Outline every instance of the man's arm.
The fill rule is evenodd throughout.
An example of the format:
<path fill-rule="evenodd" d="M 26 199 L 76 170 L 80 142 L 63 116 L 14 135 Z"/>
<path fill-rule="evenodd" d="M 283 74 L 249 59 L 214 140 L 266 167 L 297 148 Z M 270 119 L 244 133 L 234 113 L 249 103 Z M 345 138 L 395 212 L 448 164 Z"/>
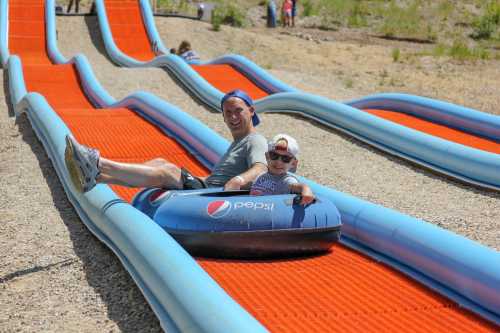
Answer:
<path fill-rule="evenodd" d="M 243 173 L 232 178 L 225 184 L 224 189 L 226 191 L 230 190 L 249 189 L 251 185 L 256 178 L 263 173 L 267 172 L 267 167 L 265 164 L 257 162 L 249 169 Z"/>

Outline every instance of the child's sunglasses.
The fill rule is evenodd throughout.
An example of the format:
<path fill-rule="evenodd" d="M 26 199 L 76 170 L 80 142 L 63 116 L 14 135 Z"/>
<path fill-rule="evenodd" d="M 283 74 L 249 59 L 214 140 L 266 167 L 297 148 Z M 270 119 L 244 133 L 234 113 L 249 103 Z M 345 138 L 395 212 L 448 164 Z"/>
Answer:
<path fill-rule="evenodd" d="M 292 156 L 286 155 L 282 155 L 272 151 L 270 151 L 268 152 L 270 160 L 276 160 L 281 159 L 282 162 L 287 163 L 292 162 L 290 161 L 294 158 Z"/>

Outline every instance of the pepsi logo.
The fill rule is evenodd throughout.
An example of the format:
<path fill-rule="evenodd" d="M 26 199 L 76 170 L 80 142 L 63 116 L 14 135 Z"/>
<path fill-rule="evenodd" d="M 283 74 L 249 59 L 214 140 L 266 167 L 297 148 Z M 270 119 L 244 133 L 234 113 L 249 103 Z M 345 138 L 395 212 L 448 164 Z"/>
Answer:
<path fill-rule="evenodd" d="M 218 201 L 213 201 L 208 204 L 207 208 L 207 212 L 210 217 L 215 218 L 219 218 L 223 217 L 228 214 L 231 209 L 231 204 L 229 201 L 221 200 L 216 200 Z"/>

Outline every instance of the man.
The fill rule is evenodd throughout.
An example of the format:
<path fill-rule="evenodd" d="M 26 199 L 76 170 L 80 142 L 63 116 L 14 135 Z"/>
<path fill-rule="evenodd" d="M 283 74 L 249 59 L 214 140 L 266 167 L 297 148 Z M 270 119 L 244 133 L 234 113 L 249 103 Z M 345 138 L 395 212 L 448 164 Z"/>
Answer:
<path fill-rule="evenodd" d="M 292 4 L 291 21 L 291 26 L 294 27 L 295 27 L 295 19 L 297 12 L 297 0 L 292 0 Z"/>
<path fill-rule="evenodd" d="M 240 90 L 235 90 L 226 94 L 221 101 L 224 121 L 229 129 L 233 138 L 233 142 L 208 177 L 194 177 L 188 171 L 160 158 L 140 164 L 122 163 L 114 161 L 101 157 L 98 150 L 81 145 L 70 134 L 66 138 L 65 160 L 72 182 L 79 191 L 84 192 L 90 191 L 97 183 L 115 184 L 132 187 L 154 187 L 170 189 L 194 189 L 223 186 L 225 190 L 237 190 L 243 188 L 249 188 L 254 180 L 261 174 L 267 171 L 267 164 L 265 156 L 267 149 L 267 143 L 265 138 L 256 132 L 255 128 L 260 121 L 254 109 L 252 99 L 244 92 Z"/>
<path fill-rule="evenodd" d="M 75 13 L 79 13 L 79 4 L 80 0 L 70 0 L 68 4 L 67 10 L 66 13 L 70 13 L 71 9 L 73 5 L 74 2 L 75 4 Z"/>

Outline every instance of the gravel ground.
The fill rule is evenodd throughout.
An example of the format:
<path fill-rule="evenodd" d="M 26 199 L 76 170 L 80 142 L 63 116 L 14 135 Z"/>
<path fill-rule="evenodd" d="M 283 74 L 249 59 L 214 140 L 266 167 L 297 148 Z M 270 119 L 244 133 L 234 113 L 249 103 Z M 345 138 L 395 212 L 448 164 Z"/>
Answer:
<path fill-rule="evenodd" d="M 139 291 L 113 254 L 87 231 L 70 205 L 43 149 L 25 117 L 15 120 L 7 104 L 4 90 L 0 94 L 0 183 L 3 192 L 0 201 L 0 306 L 0 332 L 25 331 L 88 332 L 97 331 L 152 332 L 161 331 L 158 322 Z M 500 63 L 496 61 L 461 64 L 430 57 L 409 57 L 403 62 L 393 62 L 391 55 L 392 44 L 382 45 L 363 40 L 349 41 L 339 32 L 333 33 L 328 42 L 321 41 L 321 32 L 252 29 L 242 30 L 223 27 L 221 32 L 213 32 L 208 24 L 189 20 L 157 18 L 157 26 L 167 47 L 178 45 L 182 38 L 189 39 L 205 60 L 231 52 L 245 55 L 285 82 L 300 89 L 339 100 L 355 98 L 373 93 L 394 91 L 410 93 L 442 99 L 491 113 L 500 114 L 498 98 L 500 94 Z M 296 137 L 302 149 L 299 173 L 319 183 L 422 219 L 500 251 L 500 194 L 482 190 L 447 179 L 380 152 L 353 139 L 304 118 L 277 114 L 264 114 L 259 129 L 267 138 L 279 132 L 288 132 Z M 67 57 L 83 52 L 88 58 L 99 81 L 117 100 L 137 90 L 144 90 L 157 95 L 196 117 L 225 137 L 230 138 L 220 115 L 209 111 L 196 102 L 161 69 L 126 69 L 117 67 L 105 56 L 95 17 L 58 17 L 59 47 Z M 402 43 L 397 45 L 405 55 L 418 51 L 421 46 Z M 30 209 L 24 208 L 28 201 Z"/>

